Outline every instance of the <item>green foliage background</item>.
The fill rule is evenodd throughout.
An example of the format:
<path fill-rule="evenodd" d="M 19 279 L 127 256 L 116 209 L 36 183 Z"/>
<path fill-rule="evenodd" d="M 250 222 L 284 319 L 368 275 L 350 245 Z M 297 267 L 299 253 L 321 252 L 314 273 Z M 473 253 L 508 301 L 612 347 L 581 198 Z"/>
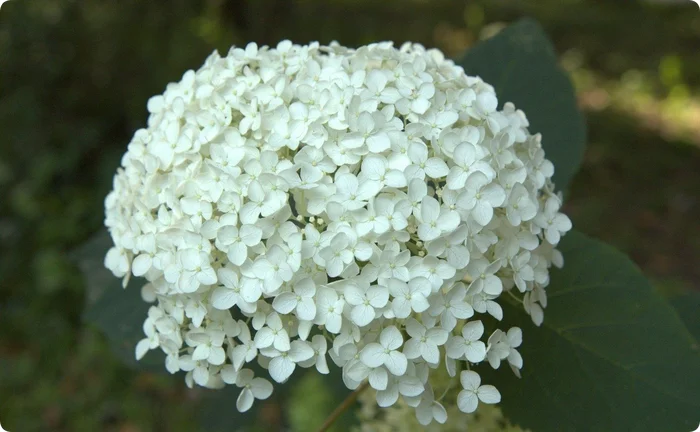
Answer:
<path fill-rule="evenodd" d="M 192 431 L 200 427 L 194 411 L 207 405 L 207 395 L 201 391 L 186 392 L 164 374 L 133 371 L 108 347 L 100 330 L 84 324 L 81 315 L 86 299 L 85 283 L 69 254 L 102 226 L 102 202 L 131 133 L 146 122 L 145 101 L 189 68 L 196 68 L 214 47 L 224 52 L 231 44 L 274 43 L 285 37 L 298 42 L 338 40 L 348 46 L 384 39 L 418 41 L 455 56 L 497 27 L 526 15 L 537 18 L 553 40 L 564 67 L 573 74 L 580 102 L 588 117 L 589 141 L 580 172 L 573 179 L 566 208 L 577 229 L 611 243 L 628 254 L 680 308 L 698 299 L 681 290 L 700 286 L 700 92 L 700 11 L 691 3 L 668 6 L 645 3 L 598 0 L 468 1 L 262 0 L 255 1 L 175 0 L 168 2 L 73 0 L 12 0 L 0 10 L 0 423 L 9 431 Z M 273 399 L 258 411 L 260 427 L 269 431 L 289 422 L 304 430 L 321 421 L 334 394 L 287 407 Z M 212 415 L 231 415 L 234 404 L 216 409 Z"/>

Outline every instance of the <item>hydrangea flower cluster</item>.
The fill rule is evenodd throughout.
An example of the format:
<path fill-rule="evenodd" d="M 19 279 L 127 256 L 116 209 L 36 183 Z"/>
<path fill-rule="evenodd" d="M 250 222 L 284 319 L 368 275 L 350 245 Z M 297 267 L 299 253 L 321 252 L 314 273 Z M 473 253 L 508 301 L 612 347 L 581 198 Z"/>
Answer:
<path fill-rule="evenodd" d="M 344 382 L 351 390 L 368 381 L 380 406 L 392 406 L 400 397 L 413 408 L 422 424 L 446 420 L 446 412 L 430 381 L 431 372 L 440 366 L 462 384 L 457 403 L 463 412 L 473 412 L 479 403 L 499 403 L 498 389 L 481 381 L 477 367 L 498 367 L 506 361 L 517 375 L 523 361 L 517 350 L 523 337 L 519 328 L 485 330 L 503 319 L 498 297 L 506 295 L 522 303 L 536 324 L 542 323 L 550 265 L 563 265 L 555 246 L 571 226 L 552 183 L 553 165 L 545 158 L 540 135 L 529 135 L 527 117 L 508 102 L 500 111 L 494 89 L 479 78 L 469 76 L 439 51 L 412 44 L 376 43 L 356 49 L 313 43 L 302 47 L 285 40 L 273 48 L 252 45 L 232 49 L 224 58 L 214 51 L 198 71 L 187 71 L 180 81 L 148 101 L 148 127 L 135 132 L 106 201 L 106 222 L 114 242 L 104 264 L 127 285 L 130 275 L 146 278 L 141 297 L 153 303 L 143 327 L 146 337 L 136 345 L 136 358 L 157 347 L 166 354 L 165 367 L 172 373 L 186 371 L 186 383 L 216 388 L 231 384 L 242 388 L 236 406 L 243 412 L 274 391 L 270 381 L 253 373 L 254 360 L 278 383 L 286 382 L 298 366 L 329 374 L 328 357 L 341 369 Z"/>

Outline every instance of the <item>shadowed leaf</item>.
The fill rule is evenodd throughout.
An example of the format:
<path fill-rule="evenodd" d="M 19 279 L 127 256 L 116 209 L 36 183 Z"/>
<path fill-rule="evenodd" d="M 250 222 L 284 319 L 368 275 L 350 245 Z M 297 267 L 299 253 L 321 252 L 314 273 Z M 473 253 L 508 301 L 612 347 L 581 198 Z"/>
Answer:
<path fill-rule="evenodd" d="M 585 122 L 582 114 L 578 108 L 574 89 L 566 73 L 559 66 L 552 44 L 538 23 L 530 19 L 524 19 L 508 27 L 493 37 L 468 50 L 456 63 L 463 66 L 468 75 L 479 76 L 495 88 L 501 108 L 505 102 L 513 102 L 517 108 L 524 111 L 530 123 L 529 132 L 542 134 L 542 143 L 547 158 L 553 162 L 555 169 L 553 180 L 559 189 L 565 191 L 581 164 L 586 140 Z"/>
<path fill-rule="evenodd" d="M 565 259 L 564 269 L 552 271 L 550 285 L 547 290 L 549 299 L 542 328 L 536 328 L 520 307 L 505 305 L 506 326 L 516 325 L 525 329 L 521 352 L 524 359 L 521 381 L 503 371 L 484 371 L 484 381 L 497 385 L 503 394 L 502 406 L 507 417 L 517 424 L 538 431 L 689 431 L 696 428 L 700 411 L 700 356 L 696 342 L 672 308 L 625 255 L 607 245 L 576 232 L 570 232 L 563 240 L 560 247 Z"/>

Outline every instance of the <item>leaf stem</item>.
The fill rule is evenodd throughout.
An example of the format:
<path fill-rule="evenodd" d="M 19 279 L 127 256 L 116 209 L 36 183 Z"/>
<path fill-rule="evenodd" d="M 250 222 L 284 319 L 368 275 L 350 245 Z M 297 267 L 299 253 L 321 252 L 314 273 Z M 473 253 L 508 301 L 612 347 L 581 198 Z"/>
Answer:
<path fill-rule="evenodd" d="M 305 225 L 301 222 L 294 218 L 289 218 L 288 221 L 293 223 L 299 227 L 301 228 L 305 228 Z"/>
<path fill-rule="evenodd" d="M 353 405 L 359 396 L 369 385 L 368 381 L 365 381 L 359 386 L 349 395 L 346 398 L 341 404 L 337 406 L 335 410 L 329 415 L 317 432 L 323 432 L 327 431 L 338 418 Z"/>
<path fill-rule="evenodd" d="M 523 304 L 523 300 L 519 298 L 515 295 L 513 294 L 511 290 L 507 290 L 506 292 L 510 295 L 510 297 L 514 299 L 516 301 L 522 305 Z"/>
<path fill-rule="evenodd" d="M 444 391 L 438 399 L 436 399 L 438 402 L 443 400 L 448 393 L 452 388 L 459 376 L 460 375 L 462 362 L 457 362 L 456 365 L 456 370 L 455 377 L 451 377 L 447 387 L 446 387 Z M 469 364 L 470 363 L 466 362 L 467 369 L 469 370 Z"/>

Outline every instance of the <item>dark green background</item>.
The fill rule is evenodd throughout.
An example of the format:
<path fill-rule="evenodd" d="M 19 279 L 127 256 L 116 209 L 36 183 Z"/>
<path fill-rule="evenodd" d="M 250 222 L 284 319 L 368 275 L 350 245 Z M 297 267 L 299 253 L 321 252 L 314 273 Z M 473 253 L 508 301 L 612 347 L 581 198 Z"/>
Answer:
<path fill-rule="evenodd" d="M 539 20 L 550 36 L 565 68 L 573 75 L 588 124 L 589 140 L 581 171 L 574 178 L 566 206 L 576 228 L 626 251 L 662 291 L 671 292 L 700 285 L 700 78 L 700 10 L 690 1 L 669 5 L 601 0 L 463 1 L 318 1 L 184 1 L 10 0 L 0 11 L 0 423 L 9 431 L 165 431 L 194 429 L 196 407 L 203 405 L 201 392 L 186 392 L 166 376 L 130 371 L 110 350 L 100 332 L 81 323 L 86 287 L 69 254 L 102 227 L 102 201 L 110 186 L 111 178 L 133 130 L 145 124 L 147 97 L 162 92 L 167 82 L 178 79 L 187 68 L 197 68 L 214 47 L 225 52 L 230 45 L 253 41 L 270 44 L 287 37 L 297 42 L 337 40 L 348 46 L 379 40 L 416 41 L 440 48 L 454 58 L 496 26 L 529 15 Z M 286 421 L 282 407 L 273 400 L 262 408 L 261 416 L 275 426 Z"/>

